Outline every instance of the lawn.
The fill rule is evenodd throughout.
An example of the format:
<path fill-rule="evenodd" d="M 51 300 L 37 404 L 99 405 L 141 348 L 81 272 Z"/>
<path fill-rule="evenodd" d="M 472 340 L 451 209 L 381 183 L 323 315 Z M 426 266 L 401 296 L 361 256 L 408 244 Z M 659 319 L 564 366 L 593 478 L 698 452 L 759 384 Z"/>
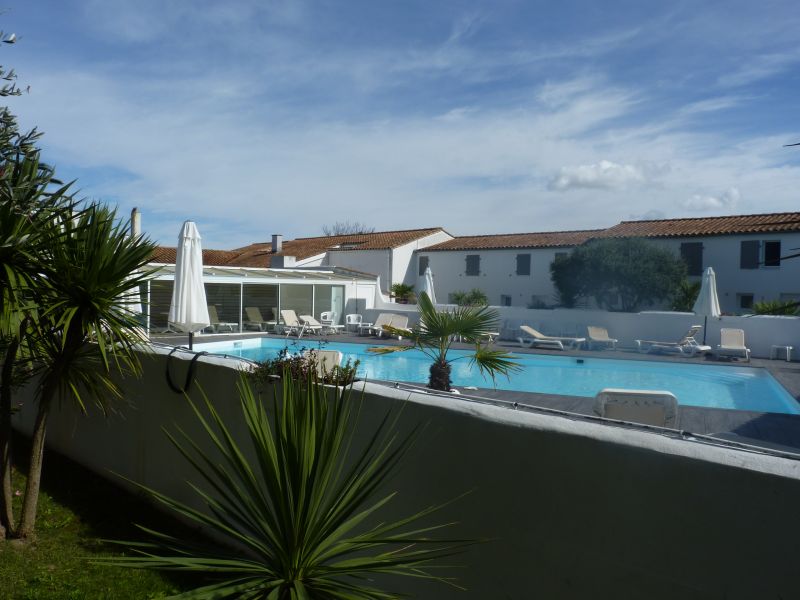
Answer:
<path fill-rule="evenodd" d="M 152 508 L 140 498 L 121 489 L 57 454 L 50 452 L 45 456 L 42 492 L 40 497 L 35 541 L 26 545 L 0 541 L 0 597 L 24 600 L 41 599 L 130 599 L 161 598 L 187 588 L 188 581 L 150 571 L 103 566 L 91 563 L 94 557 L 121 555 L 126 549 L 99 541 L 103 539 L 145 539 L 133 522 L 180 536 L 194 534 Z M 26 465 L 20 463 L 14 475 L 14 490 L 23 490 Z M 27 455 L 26 440 L 15 438 L 16 456 Z M 21 498 L 17 496 L 17 515 Z"/>

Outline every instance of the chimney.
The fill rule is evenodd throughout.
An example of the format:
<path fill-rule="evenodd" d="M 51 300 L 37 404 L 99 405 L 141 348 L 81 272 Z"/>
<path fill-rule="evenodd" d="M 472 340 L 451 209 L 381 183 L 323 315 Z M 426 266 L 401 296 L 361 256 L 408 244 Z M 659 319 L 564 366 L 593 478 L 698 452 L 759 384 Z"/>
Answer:
<path fill-rule="evenodd" d="M 141 214 L 137 207 L 134 207 L 131 213 L 130 223 L 131 237 L 136 238 L 141 235 Z"/>
<path fill-rule="evenodd" d="M 282 251 L 282 234 L 272 234 L 272 253 L 278 253 Z"/>

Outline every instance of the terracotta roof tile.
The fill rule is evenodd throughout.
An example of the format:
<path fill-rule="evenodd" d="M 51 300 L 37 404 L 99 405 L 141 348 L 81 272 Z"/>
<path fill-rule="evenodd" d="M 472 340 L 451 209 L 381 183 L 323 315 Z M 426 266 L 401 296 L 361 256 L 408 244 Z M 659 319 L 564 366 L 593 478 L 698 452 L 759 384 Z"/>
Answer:
<path fill-rule="evenodd" d="M 599 233 L 596 237 L 681 237 L 788 231 L 800 231 L 800 212 L 744 215 L 636 221 L 624 221 Z"/>
<path fill-rule="evenodd" d="M 580 245 L 603 230 L 580 230 L 576 231 L 546 232 L 468 236 L 461 236 L 453 239 L 424 249 L 424 251 L 469 250 L 560 247 Z"/>
<path fill-rule="evenodd" d="M 220 250 L 203 250 L 203 261 L 205 265 L 214 266 L 259 267 L 264 268 L 269 267 L 273 256 L 293 256 L 299 260 L 306 259 L 333 250 L 369 250 L 392 249 L 444 230 L 438 227 L 432 228 L 334 236 L 324 236 L 283 241 L 281 253 L 272 253 L 271 242 L 255 243 L 248 246 L 228 251 Z M 158 247 L 154 254 L 153 262 L 175 264 L 176 249 L 169 247 Z"/>
<path fill-rule="evenodd" d="M 282 251 L 274 255 L 271 248 L 271 242 L 257 243 L 234 250 L 238 255 L 227 264 L 231 266 L 249 266 L 266 267 L 270 265 L 272 256 L 280 255 L 287 256 L 293 256 L 299 260 L 306 259 L 326 252 L 330 250 L 342 251 L 351 250 L 371 250 L 392 249 L 445 230 L 439 227 L 432 228 L 334 236 L 324 236 L 287 240 L 282 243 Z"/>
<path fill-rule="evenodd" d="M 208 250 L 203 250 L 203 264 L 209 266 L 220 266 L 227 265 L 229 261 L 238 256 L 237 252 L 210 249 Z M 151 261 L 155 263 L 175 264 L 176 256 L 176 247 L 169 247 L 159 246 L 155 248 Z"/>

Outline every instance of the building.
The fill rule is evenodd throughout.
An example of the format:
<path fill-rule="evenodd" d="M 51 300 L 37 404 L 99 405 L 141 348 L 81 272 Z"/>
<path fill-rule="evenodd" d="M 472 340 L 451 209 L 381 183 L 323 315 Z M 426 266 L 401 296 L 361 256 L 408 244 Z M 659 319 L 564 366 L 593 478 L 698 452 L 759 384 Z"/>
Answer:
<path fill-rule="evenodd" d="M 421 277 L 429 266 L 435 276 L 435 289 L 438 302 L 449 302 L 453 293 L 479 289 L 487 295 L 490 304 L 500 306 L 542 307 L 556 305 L 558 301 L 557 294 L 550 278 L 550 265 L 559 254 L 566 254 L 574 247 L 583 243 L 603 230 L 575 231 L 468 236 L 459 237 L 416 251 L 416 274 Z"/>
<path fill-rule="evenodd" d="M 772 213 L 766 214 L 637 221 L 624 221 L 595 235 L 599 238 L 641 237 L 670 249 L 684 258 L 690 278 L 699 279 L 706 267 L 711 267 L 715 270 L 721 311 L 731 313 L 749 312 L 755 302 L 775 300 L 800 300 L 800 257 L 786 260 L 787 256 L 800 252 L 800 213 Z"/>

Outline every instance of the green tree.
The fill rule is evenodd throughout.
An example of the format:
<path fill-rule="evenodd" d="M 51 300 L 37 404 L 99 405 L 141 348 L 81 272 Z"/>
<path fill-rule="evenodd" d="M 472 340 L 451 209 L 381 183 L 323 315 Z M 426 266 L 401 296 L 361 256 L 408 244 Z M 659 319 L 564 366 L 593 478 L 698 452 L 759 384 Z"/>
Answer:
<path fill-rule="evenodd" d="M 118 542 L 133 547 L 135 555 L 103 561 L 110 564 L 139 568 L 199 572 L 213 580 L 204 586 L 172 598 L 262 598 L 272 600 L 332 599 L 385 600 L 399 596 L 377 589 L 371 581 L 375 575 L 388 574 L 453 582 L 432 572 L 443 568 L 440 561 L 463 548 L 468 541 L 434 539 L 430 535 L 451 524 L 430 525 L 430 515 L 443 506 L 431 506 L 400 520 L 386 521 L 380 515 L 397 493 L 387 491 L 389 482 L 406 455 L 417 433 L 401 438 L 394 430 L 396 416 L 386 415 L 377 429 L 368 433 L 366 445 L 355 439 L 361 402 L 351 397 L 352 389 L 318 385 L 314 380 L 293 379 L 285 370 L 280 395 L 275 387 L 269 404 L 256 395 L 245 378 L 239 385 L 240 405 L 247 434 L 238 439 L 207 398 L 199 405 L 186 398 L 206 434 L 192 438 L 183 432 L 168 434 L 173 444 L 195 470 L 200 481 L 189 484 L 209 512 L 201 511 L 140 485 L 152 498 L 178 515 L 231 542 L 194 546 L 153 531 L 153 543 Z"/>
<path fill-rule="evenodd" d="M 407 337 L 412 345 L 370 348 L 370 351 L 381 354 L 406 351 L 415 348 L 419 349 L 433 360 L 430 368 L 429 385 L 432 389 L 448 391 L 451 387 L 451 363 L 460 358 L 467 358 L 478 367 L 481 373 L 494 379 L 497 374 L 508 375 L 519 368 L 510 353 L 492 349 L 484 342 L 491 333 L 497 331 L 499 324 L 499 317 L 497 311 L 485 307 L 465 306 L 449 311 L 438 312 L 427 294 L 423 291 L 418 298 L 420 317 L 419 323 L 409 331 L 385 327 L 389 332 Z M 459 356 L 454 358 L 447 354 L 456 338 L 475 346 L 474 352 L 467 357 Z"/>
<path fill-rule="evenodd" d="M 634 312 L 642 307 L 670 298 L 686 276 L 685 262 L 670 251 L 642 239 L 634 238 L 595 239 L 576 248 L 568 256 L 553 262 L 551 266 L 551 278 L 563 301 L 574 302 L 583 297 L 592 297 L 601 308 L 612 309 L 618 306 L 624 311 Z"/>
<path fill-rule="evenodd" d="M 684 279 L 678 286 L 673 293 L 671 307 L 673 311 L 686 312 L 692 312 L 695 303 L 699 294 L 701 287 L 701 281 L 691 281 Z"/>
<path fill-rule="evenodd" d="M 44 235 L 44 251 L 38 258 L 39 277 L 29 291 L 37 308 L 28 321 L 25 333 L 30 349 L 32 364 L 37 371 L 36 416 L 32 436 L 30 465 L 16 537 L 29 537 L 34 530 L 48 417 L 54 404 L 72 403 L 83 413 L 91 402 L 105 412 L 121 392 L 112 374 L 139 374 L 140 367 L 137 349 L 143 341 L 137 315 L 130 308 L 131 303 L 138 301 L 130 292 L 151 276 L 145 270 L 155 246 L 142 237 L 132 238 L 128 233 L 128 224 L 119 222 L 114 211 L 92 202 L 73 213 L 49 220 Z"/>
<path fill-rule="evenodd" d="M 756 302 L 753 306 L 753 313 L 757 315 L 774 315 L 795 316 L 800 314 L 800 302 L 792 301 L 771 300 L 773 301 L 766 301 Z"/>

